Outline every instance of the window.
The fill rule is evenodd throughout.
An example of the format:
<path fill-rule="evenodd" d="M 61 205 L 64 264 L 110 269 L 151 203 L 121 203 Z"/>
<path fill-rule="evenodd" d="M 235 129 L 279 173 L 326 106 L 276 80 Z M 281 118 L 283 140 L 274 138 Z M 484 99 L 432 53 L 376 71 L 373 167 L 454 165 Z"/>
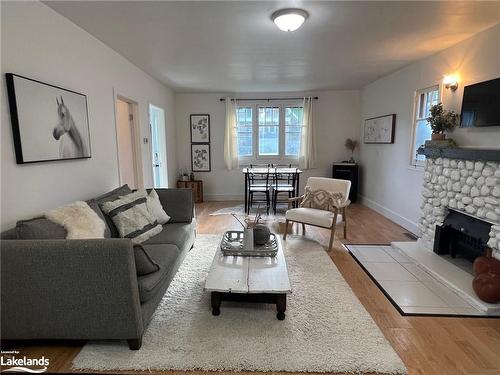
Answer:
<path fill-rule="evenodd" d="M 236 109 L 237 125 L 238 151 L 239 157 L 248 157 L 253 155 L 253 107 L 240 107 Z"/>
<path fill-rule="evenodd" d="M 259 156 L 278 156 L 280 143 L 279 141 L 280 125 L 280 114 L 279 107 L 258 107 L 258 129 L 259 127 L 258 136 L 259 137 L 258 148 Z"/>
<path fill-rule="evenodd" d="M 257 103 L 252 104 L 240 103 L 236 110 L 237 121 L 238 147 L 238 151 L 240 159 L 247 159 L 252 160 L 261 159 L 297 159 L 300 147 L 301 131 L 303 120 L 303 108 L 300 104 L 282 103 L 270 105 L 266 103 L 265 105 Z"/>
<path fill-rule="evenodd" d="M 414 112 L 413 135 L 411 164 L 415 166 L 423 166 L 425 162 L 425 155 L 417 155 L 417 151 L 420 146 L 424 145 L 425 141 L 430 139 L 432 131 L 427 119 L 430 115 L 430 107 L 439 103 L 439 86 L 437 85 L 421 90 L 417 90 L 415 95 Z"/>

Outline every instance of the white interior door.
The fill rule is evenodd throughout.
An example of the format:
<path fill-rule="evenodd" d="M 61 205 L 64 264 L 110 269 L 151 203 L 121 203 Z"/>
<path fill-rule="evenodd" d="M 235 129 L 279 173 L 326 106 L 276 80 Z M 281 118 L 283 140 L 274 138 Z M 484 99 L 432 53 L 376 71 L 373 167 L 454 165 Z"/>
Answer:
<path fill-rule="evenodd" d="M 163 188 L 168 187 L 168 177 L 167 164 L 166 143 L 165 114 L 163 109 L 150 104 L 149 110 L 150 114 L 151 138 L 152 164 L 153 170 L 153 180 L 155 188 Z"/>
<path fill-rule="evenodd" d="M 135 189 L 138 187 L 137 174 L 135 159 L 134 135 L 133 110 L 131 104 L 118 98 L 116 104 L 116 124 L 117 134 L 118 158 L 120 181 L 121 184 L 128 184 L 130 188 Z"/>

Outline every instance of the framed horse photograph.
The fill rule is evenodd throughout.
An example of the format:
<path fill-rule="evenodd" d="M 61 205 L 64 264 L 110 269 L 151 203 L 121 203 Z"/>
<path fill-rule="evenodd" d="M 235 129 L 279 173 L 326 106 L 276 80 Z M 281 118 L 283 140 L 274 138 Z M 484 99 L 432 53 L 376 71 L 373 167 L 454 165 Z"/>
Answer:
<path fill-rule="evenodd" d="M 6 73 L 7 92 L 10 110 L 16 158 L 18 164 L 90 158 L 91 154 L 90 133 L 86 95 L 36 80 L 11 73 Z"/>

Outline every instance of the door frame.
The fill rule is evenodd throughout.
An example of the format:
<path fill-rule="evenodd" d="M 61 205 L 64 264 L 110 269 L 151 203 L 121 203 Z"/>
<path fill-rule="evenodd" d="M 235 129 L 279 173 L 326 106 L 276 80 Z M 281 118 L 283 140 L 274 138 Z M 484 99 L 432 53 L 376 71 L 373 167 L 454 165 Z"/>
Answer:
<path fill-rule="evenodd" d="M 134 164 L 134 176 L 136 185 L 136 189 L 144 189 L 144 183 L 142 161 L 141 132 L 139 118 L 139 107 L 138 102 L 120 94 L 115 93 L 113 103 L 114 107 L 115 123 L 116 149 L 118 171 L 119 183 L 122 184 L 122 179 L 120 169 L 118 135 L 118 125 L 117 106 L 116 104 L 118 100 L 128 103 L 132 118 L 130 121 L 132 130 L 131 134 L 132 138 L 132 152 Z"/>
<path fill-rule="evenodd" d="M 152 185 L 154 186 L 154 172 L 153 161 L 154 163 L 153 154 L 153 144 L 152 135 L 151 112 L 151 107 L 154 107 L 163 111 L 163 115 L 164 119 L 163 118 L 165 137 L 165 159 L 164 161 L 166 170 L 165 175 L 165 182 L 167 187 L 170 187 L 169 180 L 168 157 L 167 150 L 167 124 L 166 113 L 166 109 L 153 103 L 149 102 L 148 105 L 148 120 L 149 128 L 148 126 L 149 138 L 149 154 L 151 161 Z"/>

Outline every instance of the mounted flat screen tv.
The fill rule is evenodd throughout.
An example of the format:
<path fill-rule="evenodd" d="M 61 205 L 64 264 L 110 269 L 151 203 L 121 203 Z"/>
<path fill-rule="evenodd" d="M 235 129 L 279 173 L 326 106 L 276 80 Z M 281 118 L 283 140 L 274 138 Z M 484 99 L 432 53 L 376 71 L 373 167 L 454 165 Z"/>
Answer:
<path fill-rule="evenodd" d="M 470 85 L 464 87 L 464 91 L 462 104 L 461 121 L 461 127 L 477 127 L 500 126 L 500 78 L 499 78 Z"/>

